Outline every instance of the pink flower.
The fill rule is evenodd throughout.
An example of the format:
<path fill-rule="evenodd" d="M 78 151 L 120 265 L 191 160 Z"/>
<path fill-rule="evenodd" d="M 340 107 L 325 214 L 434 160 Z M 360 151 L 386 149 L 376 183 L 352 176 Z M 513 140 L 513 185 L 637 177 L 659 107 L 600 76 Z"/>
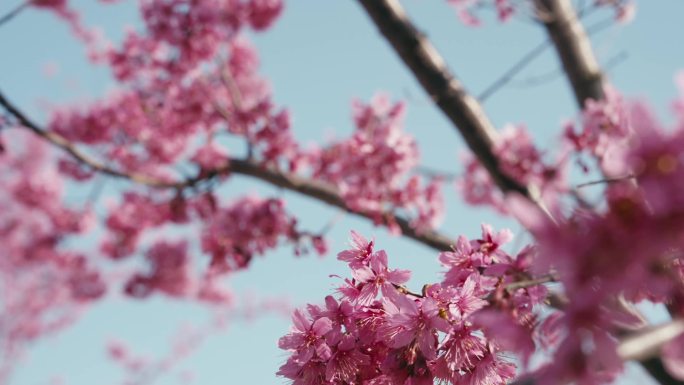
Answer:
<path fill-rule="evenodd" d="M 318 318 L 313 322 L 299 310 L 295 310 L 293 317 L 293 330 L 288 334 L 280 338 L 278 345 L 281 349 L 295 350 L 293 357 L 294 361 L 301 366 L 307 363 L 315 357 L 321 360 L 327 361 L 331 356 L 332 352 L 325 340 L 324 336 L 333 329 L 332 324 L 329 318 L 324 317 Z"/>
<path fill-rule="evenodd" d="M 408 281 L 410 277 L 410 272 L 406 270 L 389 270 L 387 264 L 387 255 L 383 249 L 371 255 L 370 260 L 370 266 L 364 266 L 352 271 L 354 278 L 361 283 L 361 291 L 357 300 L 359 304 L 370 304 L 377 296 L 380 290 L 386 296 L 391 295 L 396 289 L 396 287 Z"/>
<path fill-rule="evenodd" d="M 468 385 L 502 385 L 507 384 L 509 380 L 515 376 L 515 367 L 512 363 L 504 361 L 488 350 L 484 355 L 475 362 L 473 366 L 469 368 L 465 368 L 465 374 L 457 378 L 459 384 Z"/>
<path fill-rule="evenodd" d="M 337 254 L 338 259 L 349 263 L 349 265 L 352 269 L 356 269 L 370 265 L 369 264 L 371 255 L 373 254 L 373 240 L 369 241 L 359 234 L 352 230 L 351 233 L 351 243 L 352 249 L 345 250 Z"/>
<path fill-rule="evenodd" d="M 426 357 L 431 359 L 435 358 L 437 349 L 437 331 L 447 332 L 449 328 L 448 322 L 440 316 L 440 309 L 432 298 L 426 298 L 414 301 L 403 295 L 396 295 L 391 299 L 385 298 L 383 302 L 386 314 L 386 322 L 379 331 L 379 335 L 391 348 L 399 348 L 415 342 Z"/>
<path fill-rule="evenodd" d="M 482 338 L 472 334 L 473 330 L 461 324 L 461 325 L 450 330 L 440 347 L 445 352 L 435 363 L 438 367 L 441 366 L 442 378 L 449 378 L 457 373 L 461 370 L 474 367 L 485 354 L 486 350 L 486 346 L 485 342 Z"/>
<path fill-rule="evenodd" d="M 483 309 L 474 314 L 473 319 L 474 324 L 483 329 L 486 335 L 499 347 L 504 350 L 517 353 L 522 360 L 524 365 L 527 366 L 530 357 L 535 350 L 535 345 L 532 339 L 532 329 L 522 325 L 508 313 L 492 309 Z"/>
<path fill-rule="evenodd" d="M 475 292 L 477 283 L 475 273 L 474 275 L 469 276 L 461 287 L 452 289 L 448 291 L 452 295 L 449 302 L 449 309 L 452 315 L 458 320 L 462 320 L 469 316 L 476 311 L 482 308 L 489 303 L 477 296 Z"/>
<path fill-rule="evenodd" d="M 335 352 L 331 357 L 326 366 L 326 380 L 332 382 L 336 382 L 353 383 L 362 366 L 370 364 L 370 360 L 368 356 L 360 352 L 357 348 L 354 336 L 337 334 L 336 338 L 340 341 L 336 346 Z"/>

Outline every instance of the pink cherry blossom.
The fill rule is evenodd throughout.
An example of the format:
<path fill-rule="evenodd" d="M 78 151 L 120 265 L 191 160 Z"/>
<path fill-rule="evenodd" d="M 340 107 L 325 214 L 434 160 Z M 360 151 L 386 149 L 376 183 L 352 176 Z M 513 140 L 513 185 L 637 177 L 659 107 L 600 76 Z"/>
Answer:
<path fill-rule="evenodd" d="M 371 304 L 381 289 L 385 296 L 394 291 L 396 287 L 408 281 L 410 277 L 410 272 L 406 270 L 389 270 L 388 265 L 387 256 L 383 249 L 371 255 L 370 260 L 370 266 L 363 266 L 357 269 L 353 269 L 353 275 L 356 280 L 362 284 L 362 287 L 357 301 L 362 304 Z"/>

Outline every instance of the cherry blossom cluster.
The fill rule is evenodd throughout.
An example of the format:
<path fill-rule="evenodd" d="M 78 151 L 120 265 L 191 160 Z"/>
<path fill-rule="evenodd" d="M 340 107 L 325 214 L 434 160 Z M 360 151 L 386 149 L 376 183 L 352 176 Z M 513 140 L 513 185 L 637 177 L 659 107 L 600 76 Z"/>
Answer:
<path fill-rule="evenodd" d="M 187 199 L 177 196 L 168 200 L 156 201 L 150 196 L 127 192 L 119 204 L 113 207 L 106 221 L 108 233 L 102 244 L 101 250 L 111 258 L 119 259 L 133 255 L 138 249 L 146 231 L 169 225 L 187 225 L 198 222 L 203 225 L 200 234 L 201 250 L 211 257 L 208 271 L 202 282 L 206 281 L 214 275 L 247 267 L 252 258 L 278 246 L 280 241 L 287 240 L 296 244 L 309 238 L 318 253 L 325 252 L 325 244 L 320 236 L 301 232 L 297 228 L 295 218 L 286 211 L 284 201 L 275 198 L 265 199 L 254 196 L 246 196 L 236 201 L 221 205 L 211 192 Z M 151 274 L 136 275 L 129 284 L 127 291 L 134 296 L 145 296 L 151 291 L 158 290 L 172 296 L 187 293 L 192 285 L 188 275 L 191 263 L 187 253 L 187 242 L 169 242 L 161 240 L 152 246 L 146 256 L 151 268 Z"/>
<path fill-rule="evenodd" d="M 351 137 L 341 141 L 334 142 L 310 155 L 313 177 L 336 185 L 348 206 L 354 210 L 373 214 L 377 223 L 387 223 L 390 227 L 394 226 L 391 218 L 385 218 L 384 214 L 398 208 L 414 214 L 414 225 L 419 228 L 435 228 L 440 221 L 440 214 L 443 210 L 443 202 L 440 192 L 441 180 L 434 178 L 423 186 L 420 175 L 411 175 L 417 165 L 419 158 L 418 148 L 414 138 L 402 130 L 405 108 L 403 103 L 393 103 L 384 95 L 378 95 L 368 105 L 357 101 L 353 104 L 353 118 L 356 128 Z"/>
<path fill-rule="evenodd" d="M 249 27 L 258 31 L 267 29 L 281 13 L 283 5 L 281 0 L 248 0 L 244 1 L 224 0 L 203 0 L 199 1 L 179 0 L 141 0 L 140 7 L 146 29 L 143 33 L 129 31 L 121 49 L 110 48 L 105 55 L 118 79 L 126 81 L 137 80 L 144 82 L 150 81 L 175 83 L 175 79 L 191 74 L 199 64 L 216 58 L 226 43 L 235 39 L 243 28 Z"/>
<path fill-rule="evenodd" d="M 266 169 L 293 173 L 317 179 L 336 187 L 349 208 L 373 217 L 375 222 L 399 231 L 393 215 L 406 213 L 416 228 L 431 229 L 437 225 L 443 208 L 439 179 L 425 181 L 412 173 L 419 159 L 414 139 L 402 131 L 404 107 L 401 103 L 391 104 L 387 98 L 377 98 L 368 105 L 356 101 L 352 109 L 356 130 L 351 137 L 316 150 L 302 150 L 292 134 L 289 111 L 275 106 L 268 83 L 258 73 L 259 61 L 256 52 L 243 35 L 246 28 L 260 31 L 270 26 L 282 10 L 282 2 L 270 0 L 189 2 L 184 0 L 141 1 L 145 29 L 141 32 L 130 31 L 120 47 L 90 47 L 98 53 L 94 57 L 110 66 L 122 88 L 87 106 L 58 109 L 51 115 L 47 130 L 58 134 L 74 146 L 122 173 L 136 174 L 160 183 L 175 183 L 181 187 L 164 191 L 134 189 L 124 193 L 118 203 L 111 205 L 105 223 L 106 232 L 100 251 L 116 261 L 140 252 L 147 234 L 167 227 L 200 225 L 200 250 L 211 257 L 204 279 L 247 267 L 253 256 L 262 254 L 285 240 L 294 244 L 296 253 L 307 251 L 306 240 L 318 254 L 325 252 L 326 246 L 321 236 L 296 229 L 296 218 L 285 212 L 283 200 L 246 197 L 227 205 L 220 203 L 211 191 L 230 178 L 231 154 L 246 153 L 243 159 Z M 135 297 L 144 297 L 155 292 L 182 297 L 204 295 L 191 273 L 190 242 L 160 243 L 145 251 L 149 271 L 136 273 L 126 285 L 126 292 Z M 91 182 L 96 172 L 90 165 L 66 158 L 59 161 L 59 173 L 79 183 Z M 247 150 L 229 148 L 225 136 L 240 138 Z M 196 185 L 182 187 L 187 176 L 178 169 L 193 169 Z"/>
<path fill-rule="evenodd" d="M 87 210 L 68 209 L 63 202 L 64 186 L 58 175 L 53 157 L 49 153 L 47 145 L 31 134 L 13 132 L 5 134 L 4 138 L 12 141 L 13 146 L 2 151 L 0 166 L 0 241 L 2 245 L 0 252 L 0 382 L 4 382 L 8 376 L 13 363 L 20 357 L 26 343 L 70 325 L 83 305 L 102 296 L 107 288 L 102 275 L 86 255 L 72 248 L 68 249 L 61 247 L 63 239 L 86 233 L 92 226 L 92 214 Z"/>
<path fill-rule="evenodd" d="M 246 140 L 264 163 L 276 163 L 281 160 L 295 165 L 297 153 L 297 146 L 292 136 L 288 111 L 274 108 L 267 84 L 256 72 L 258 61 L 255 52 L 246 40 L 238 39 L 229 43 L 230 53 L 226 63 L 215 67 L 207 73 L 198 74 L 191 80 L 157 84 L 145 88 L 118 92 L 101 102 L 95 103 L 83 111 L 71 108 L 55 111 L 48 128 L 75 143 L 81 143 L 106 156 L 112 164 L 128 172 L 136 171 L 162 179 L 179 178 L 170 166 L 179 163 L 190 163 L 202 171 L 210 171 L 229 165 L 228 151 L 219 135 L 236 135 Z M 157 140 L 162 135 L 166 140 Z"/>
<path fill-rule="evenodd" d="M 523 185 L 534 187 L 535 191 L 539 191 L 542 200 L 550 208 L 555 208 L 561 195 L 567 191 L 566 171 L 567 151 L 561 151 L 561 155 L 553 162 L 547 162 L 542 151 L 538 150 L 533 142 L 532 138 L 523 126 L 515 125 L 508 125 L 503 128 L 494 145 L 494 153 L 498 156 L 502 172 Z M 504 214 L 509 212 L 504 195 L 494 183 L 488 172 L 473 155 L 467 154 L 464 159 L 465 171 L 463 176 L 458 182 L 458 187 L 466 202 L 473 205 L 489 205 Z"/>
<path fill-rule="evenodd" d="M 526 365 L 535 345 L 534 339 L 538 318 L 537 307 L 546 299 L 547 289 L 541 283 L 509 289 L 508 285 L 529 278 L 528 271 L 535 255 L 534 248 L 527 247 L 514 257 L 501 248 L 513 235 L 507 231 L 495 232 L 488 226 L 483 226 L 481 239 L 470 241 L 461 236 L 452 251 L 440 253 L 440 260 L 446 269 L 442 282 L 426 285 L 420 294 L 410 292 L 404 285 L 409 279 L 410 271 L 389 269 L 386 251 L 375 250 L 374 243 L 352 232 L 352 248 L 338 253 L 338 259 L 348 263 L 353 275 L 339 288 L 337 297 L 326 296 L 325 306 L 308 305 L 306 310 L 295 310 L 292 331 L 280 339 L 279 347 L 292 353 L 278 373 L 299 385 L 330 384 L 432 384 L 436 382 L 456 384 L 506 384 L 515 374 L 515 365 L 503 352 L 517 353 Z"/>
<path fill-rule="evenodd" d="M 105 42 L 86 29 L 65 0 L 32 0 L 29 5 L 57 13 L 86 45 L 93 60 L 110 67 L 120 88 L 103 99 L 86 106 L 57 109 L 51 115 L 44 136 L 58 135 L 63 148 L 98 160 L 99 167 L 78 157 L 56 159 L 36 137 L 2 132 L 14 145 L 0 147 L 0 245 L 0 384 L 25 343 L 70 324 L 84 305 L 103 296 L 113 285 L 100 270 L 107 261 L 95 261 L 68 244 L 91 230 L 94 215 L 89 207 L 74 210 L 65 203 L 63 175 L 78 187 L 91 182 L 103 164 L 116 174 L 154 187 L 130 188 L 108 207 L 99 251 L 114 262 L 141 255 L 141 263 L 126 273 L 121 286 L 128 296 L 142 299 L 154 294 L 227 306 L 233 299 L 221 280 L 227 273 L 248 267 L 252 259 L 285 242 L 295 246 L 295 255 L 306 251 L 305 241 L 319 254 L 327 252 L 323 236 L 301 230 L 282 199 L 242 196 L 231 202 L 219 198 L 216 187 L 232 178 L 230 164 L 249 164 L 287 179 L 288 174 L 333 188 L 347 208 L 399 233 L 395 215 L 404 215 L 418 232 L 436 227 L 444 210 L 439 178 L 426 179 L 416 174 L 420 154 L 415 139 L 403 130 L 404 105 L 383 96 L 351 106 L 355 129 L 350 136 L 314 149 L 303 149 L 294 137 L 289 111 L 277 105 L 266 80 L 258 74 L 259 58 L 245 35 L 269 28 L 283 11 L 282 0 L 140 0 L 144 30 L 129 31 L 119 47 Z M 360 235 L 352 232 L 352 248 L 337 255 L 352 271 L 333 297 L 294 313 L 292 331 L 278 342 L 290 355 L 278 374 L 299 385 L 330 384 L 505 384 L 516 376 L 516 367 L 542 385 L 566 381 L 596 385 L 614 380 L 623 368 L 618 336 L 646 325 L 632 305 L 644 300 L 666 305 L 673 318 L 684 318 L 684 155 L 684 75 L 680 75 L 681 96 L 674 103 L 675 127 L 664 127 L 644 103 L 628 101 L 611 88 L 603 101 L 588 100 L 579 119 L 565 125 L 557 158 L 550 160 L 521 125 L 505 127 L 492 146 L 502 173 L 532 190 L 534 202 L 501 193 L 474 155 L 465 161 L 465 174 L 458 184 L 468 204 L 486 204 L 518 218 L 534 237 L 534 243 L 511 255 L 503 249 L 513 234 L 483 226 L 480 240 L 459 239 L 438 258 L 446 270 L 441 281 L 425 285 L 419 293 L 406 288 L 411 272 L 388 268 L 388 254 Z M 468 25 L 480 24 L 473 10 L 491 4 L 503 22 L 529 4 L 507 0 L 450 0 Z M 566 173 L 574 158 L 586 174 L 596 174 L 606 182 L 595 203 L 567 184 Z M 684 381 L 684 335 L 663 346 L 663 362 L 672 375 Z M 621 0 L 595 0 L 592 6 L 613 8 L 621 21 L 631 18 L 633 3 Z M 116 346 L 110 350 L 112 357 L 135 372 L 137 362 Z M 531 355 L 540 349 L 552 357 L 531 369 Z M 245 149 L 229 148 L 227 137 L 240 140 Z M 157 235 L 181 230 L 184 235 L 173 239 Z M 557 280 L 558 296 L 543 283 Z M 2 129 L 18 122 L 1 119 Z M 556 298 L 557 309 L 542 308 Z M 208 256 L 196 262 L 192 257 L 196 252 Z"/>
<path fill-rule="evenodd" d="M 188 251 L 193 245 L 186 242 L 156 241 L 145 254 L 149 270 L 136 272 L 124 287 L 129 296 L 144 297 L 155 292 L 178 297 L 194 297 L 218 301 L 226 296 L 212 285 L 215 277 L 229 271 L 246 267 L 254 255 L 261 255 L 284 239 L 294 243 L 300 252 L 305 235 L 296 229 L 296 219 L 286 212 L 283 200 L 245 197 L 228 205 L 221 203 L 207 187 L 212 188 L 228 176 L 229 152 L 220 135 L 231 135 L 243 138 L 249 147 L 249 158 L 266 167 L 283 167 L 292 171 L 298 167 L 300 153 L 291 133 L 289 112 L 274 106 L 268 83 L 258 75 L 258 55 L 241 33 L 247 26 L 259 31 L 268 28 L 281 12 L 283 3 L 271 0 L 187 2 L 189 1 L 141 1 L 145 31 L 130 31 L 120 48 L 108 47 L 94 57 L 110 65 L 122 88 L 102 100 L 85 107 L 58 109 L 52 115 L 47 128 L 105 163 L 123 173 L 135 173 L 151 180 L 177 182 L 183 177 L 177 170 L 181 167 L 196 168 L 196 179 L 206 178 L 206 183 L 199 189 L 158 191 L 132 190 L 123 194 L 119 202 L 112 205 L 105 221 L 106 234 L 100 250 L 112 259 L 121 259 L 138 253 L 149 232 L 171 226 L 188 226 L 199 223 L 201 243 L 199 248 L 212 258 L 201 279 L 195 277 Z M 66 158 L 59 161 L 59 172 L 77 182 L 88 182 L 96 172 L 88 165 Z M 325 251 L 325 243 L 319 236 L 306 234 L 318 252 Z M 63 2 L 52 7 L 65 7 Z"/>

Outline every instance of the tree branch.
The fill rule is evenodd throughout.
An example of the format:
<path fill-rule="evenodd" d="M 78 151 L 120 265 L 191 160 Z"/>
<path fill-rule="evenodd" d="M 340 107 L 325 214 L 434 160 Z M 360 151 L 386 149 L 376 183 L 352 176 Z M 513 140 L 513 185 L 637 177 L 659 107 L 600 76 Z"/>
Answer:
<path fill-rule="evenodd" d="M 124 179 L 153 188 L 166 189 L 181 189 L 193 187 L 204 181 L 221 175 L 234 174 L 249 176 L 275 186 L 299 193 L 348 212 L 374 221 L 378 218 L 377 213 L 369 213 L 352 210 L 346 203 L 335 187 L 331 185 L 263 166 L 255 161 L 231 158 L 227 165 L 183 180 L 172 181 L 156 179 L 140 173 L 129 173 L 112 168 L 81 151 L 72 143 L 59 134 L 45 130 L 41 128 L 8 100 L 0 90 L 0 104 L 17 120 L 21 127 L 29 130 L 43 139 L 71 155 L 75 160 L 97 172 L 117 178 Z M 433 230 L 417 230 L 412 227 L 408 219 L 390 212 L 384 212 L 381 217 L 395 222 L 399 227 L 404 235 L 434 249 L 442 251 L 450 250 L 453 242 L 449 237 Z"/>
<path fill-rule="evenodd" d="M 497 158 L 493 151 L 493 145 L 497 134 L 478 101 L 468 93 L 448 69 L 443 59 L 429 41 L 410 21 L 397 0 L 358 0 L 382 34 L 409 68 L 427 93 L 458 130 L 471 150 L 489 173 L 494 181 L 504 193 L 517 192 L 531 199 L 533 195 L 527 186 L 523 186 L 502 171 Z"/>
<path fill-rule="evenodd" d="M 584 28 L 578 18 L 573 7 L 571 0 L 535 0 L 536 7 L 545 15 L 542 21 L 560 59 L 574 93 L 578 107 L 583 108 L 587 99 L 601 100 L 605 97 L 604 90 L 604 76 L 593 52 L 590 41 Z"/>

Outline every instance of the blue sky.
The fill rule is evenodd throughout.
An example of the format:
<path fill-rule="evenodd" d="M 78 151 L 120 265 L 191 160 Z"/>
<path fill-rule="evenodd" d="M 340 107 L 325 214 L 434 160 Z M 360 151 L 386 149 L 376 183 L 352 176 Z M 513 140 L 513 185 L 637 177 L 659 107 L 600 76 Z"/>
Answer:
<path fill-rule="evenodd" d="M 367 100 L 380 90 L 408 102 L 406 129 L 419 140 L 424 165 L 451 172 L 460 172 L 459 157 L 464 145 L 448 121 L 427 101 L 424 93 L 354 1 L 297 0 L 288 2 L 283 16 L 271 31 L 252 37 L 261 54 L 262 72 L 271 81 L 277 101 L 293 111 L 295 135 L 304 142 L 345 135 L 351 131 L 350 102 L 354 97 Z M 156 298 L 146 301 L 129 301 L 114 296 L 90 309 L 73 328 L 32 345 L 28 358 L 18 367 L 11 385 L 43 385 L 58 377 L 70 385 L 120 384 L 122 372 L 105 359 L 105 344 L 112 336 L 129 343 L 136 351 L 156 357 L 167 352 L 172 334 L 185 323 L 201 326 L 207 322 L 207 312 L 199 306 Z M 66 27 L 47 12 L 28 10 L 0 30 L 0 89 L 39 120 L 45 120 L 44 104 L 82 103 L 103 94 L 113 86 L 106 68 L 94 68 L 86 61 L 83 49 L 70 35 Z M 678 46 L 684 33 L 684 2 L 679 0 L 639 1 L 637 17 L 632 24 L 610 28 L 593 37 L 599 62 L 608 63 L 618 56 L 627 56 L 607 72 L 612 82 L 627 95 L 647 99 L 664 119 L 668 119 L 668 104 L 677 93 L 672 80 L 677 69 L 684 69 L 684 52 Z M 471 92 L 478 94 L 526 52 L 546 38 L 541 27 L 517 20 L 502 26 L 484 14 L 485 27 L 474 29 L 461 26 L 452 9 L 440 0 L 404 0 L 407 10 L 444 56 L 453 71 Z M 196 385 L 283 384 L 274 374 L 286 355 L 275 347 L 277 339 L 289 329 L 289 320 L 268 314 L 254 320 L 232 322 L 225 332 L 209 339 L 196 353 L 153 382 L 159 385 L 178 384 L 178 373 L 192 369 Z M 335 282 L 328 274 L 347 275 L 345 266 L 333 257 L 293 257 L 291 248 L 284 247 L 256 260 L 248 271 L 236 275 L 229 282 L 238 295 L 251 292 L 263 297 L 288 295 L 293 303 L 320 302 Z M 541 147 L 551 149 L 562 121 L 577 114 L 573 97 L 561 76 L 534 88 L 506 87 L 487 100 L 484 106 L 497 128 L 507 123 L 526 123 Z M 329 237 L 332 252 L 344 249 L 351 228 L 376 238 L 378 246 L 388 251 L 391 266 L 414 269 L 412 288 L 437 279 L 436 253 L 411 241 L 395 238 L 361 220 L 346 216 L 336 224 Z M 337 211 L 294 194 L 278 191 L 252 180 L 236 177 L 222 194 L 233 197 L 245 192 L 285 196 L 290 210 L 301 215 L 303 227 L 316 229 L 337 215 Z M 478 236 L 480 223 L 511 227 L 517 234 L 520 226 L 497 217 L 492 211 L 465 207 L 452 186 L 447 186 L 448 215 L 441 230 L 450 235 Z M 124 25 L 139 25 L 133 0 L 113 6 L 102 6 L 91 0 L 72 0 L 73 6 L 83 12 L 87 24 L 100 26 L 112 40 L 120 38 Z M 550 49 L 519 76 L 519 80 L 557 70 L 560 66 Z M 105 197 L 127 186 L 121 182 L 108 182 Z M 58 70 L 55 77 L 43 76 L 45 63 L 52 63 Z M 17 0 L 4 0 L 0 6 L 0 15 L 16 4 Z M 607 11 L 591 17 L 590 23 L 612 16 Z M 76 202 L 81 198 L 76 192 L 69 198 Z M 639 379 L 624 383 L 640 383 Z"/>

